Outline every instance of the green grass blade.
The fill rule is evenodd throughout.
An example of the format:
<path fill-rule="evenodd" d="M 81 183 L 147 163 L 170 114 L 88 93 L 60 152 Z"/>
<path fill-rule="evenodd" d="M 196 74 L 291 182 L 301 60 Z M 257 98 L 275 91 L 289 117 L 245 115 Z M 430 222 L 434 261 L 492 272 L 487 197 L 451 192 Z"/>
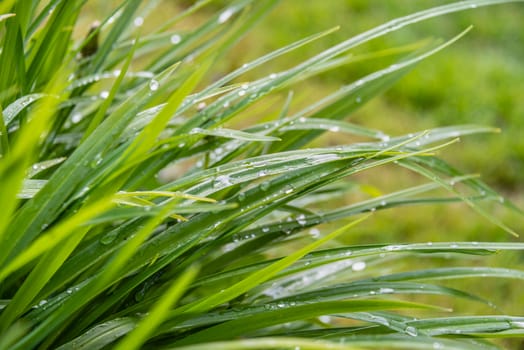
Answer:
<path fill-rule="evenodd" d="M 246 278 L 242 281 L 232 286 L 216 296 L 212 296 L 186 308 L 187 312 L 197 312 L 209 309 L 226 301 L 234 298 L 266 280 L 283 269 L 289 266 L 306 254 L 327 242 L 339 236 L 352 227 L 358 224 L 369 217 L 369 215 L 354 221 L 316 241 L 292 254 L 257 272 Z"/>
<path fill-rule="evenodd" d="M 371 301 L 367 300 L 324 302 L 306 305 L 296 306 L 285 305 L 277 310 L 270 310 L 265 313 L 226 322 L 193 334 L 175 344 L 180 345 L 217 340 L 221 340 L 245 334 L 255 330 L 273 325 L 324 315 L 335 313 L 356 312 L 366 310 L 377 310 L 407 308 L 427 308 L 428 306 L 412 303 L 394 301 L 376 300 Z"/>
<path fill-rule="evenodd" d="M 182 276 L 174 282 L 152 309 L 148 315 L 140 322 L 134 330 L 115 346 L 115 350 L 134 349 L 138 349 L 148 338 L 153 332 L 167 317 L 170 309 L 177 301 L 187 289 L 198 273 L 198 268 L 191 268 L 186 270 Z"/>

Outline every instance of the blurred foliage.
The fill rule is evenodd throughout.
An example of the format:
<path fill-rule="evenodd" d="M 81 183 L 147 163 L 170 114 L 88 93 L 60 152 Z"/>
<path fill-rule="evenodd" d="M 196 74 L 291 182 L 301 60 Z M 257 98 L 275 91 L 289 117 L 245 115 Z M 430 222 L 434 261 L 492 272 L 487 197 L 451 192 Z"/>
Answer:
<path fill-rule="evenodd" d="M 379 127 L 391 133 L 398 133 L 436 126 L 471 122 L 502 128 L 502 135 L 483 136 L 461 146 L 460 156 L 453 160 L 473 172 L 481 169 L 486 180 L 511 196 L 519 198 L 524 188 L 524 140 L 521 135 L 524 128 L 524 105 L 520 96 L 524 90 L 524 45 L 518 44 L 524 42 L 523 9 L 519 4 L 508 4 L 494 8 L 479 8 L 424 22 L 371 42 L 355 51 L 355 55 L 378 51 L 388 47 L 401 46 L 430 37 L 449 38 L 470 25 L 475 26 L 467 37 L 452 46 L 442 53 L 422 63 L 411 73 L 380 98 L 374 100 L 368 106 L 350 118 L 372 127 Z M 309 56 L 326 47 L 393 18 L 442 3 L 434 0 L 421 2 L 348 0 L 320 1 L 287 0 L 283 2 L 248 39 L 242 43 L 243 47 L 233 54 L 239 63 L 297 39 L 298 35 L 313 33 L 340 24 L 340 30 L 324 40 L 308 47 L 288 59 L 292 61 L 303 55 Z M 387 58 L 370 60 L 362 60 L 312 81 L 319 85 L 306 88 L 317 95 L 319 89 L 337 86 L 341 83 L 354 80 L 365 73 L 386 64 Z M 485 143 L 484 147 L 478 147 L 477 141 Z"/>

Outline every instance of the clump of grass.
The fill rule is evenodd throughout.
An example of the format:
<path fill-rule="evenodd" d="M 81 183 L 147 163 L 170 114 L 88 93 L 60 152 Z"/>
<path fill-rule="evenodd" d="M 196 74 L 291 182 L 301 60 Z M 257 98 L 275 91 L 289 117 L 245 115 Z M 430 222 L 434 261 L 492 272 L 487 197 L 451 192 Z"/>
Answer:
<path fill-rule="evenodd" d="M 394 64 L 349 84 L 291 114 L 292 95 L 278 108 L 266 113 L 263 122 L 249 119 L 248 107 L 309 77 L 348 63 L 347 54 L 353 47 L 413 23 L 452 12 L 506 1 L 467 1 L 436 8 L 395 20 L 352 38 L 279 72 L 246 83 L 242 75 L 329 34 L 332 30 L 309 36 L 257 59 L 211 82 L 210 77 L 225 54 L 277 1 L 234 0 L 194 29 L 182 32 L 170 28 L 210 3 L 200 0 L 174 18 L 148 31 L 142 28 L 157 1 L 128 0 L 99 21 L 82 41 L 73 39 L 73 29 L 84 1 L 25 2 L 2 2 L 1 102 L 0 225 L 0 335 L 0 349 L 138 348 L 231 349 L 299 348 L 304 349 L 396 348 L 487 349 L 496 347 L 482 338 L 523 336 L 524 318 L 495 312 L 485 315 L 445 314 L 449 300 L 491 304 L 475 294 L 424 281 L 477 277 L 524 278 L 523 272 L 515 269 L 462 266 L 395 270 L 411 257 L 490 254 L 500 250 L 521 250 L 524 246 L 516 243 L 464 242 L 325 246 L 350 230 L 356 230 L 377 211 L 414 204 L 465 202 L 482 216 L 510 233 L 515 233 L 488 211 L 493 204 L 519 210 L 474 176 L 462 174 L 435 155 L 464 135 L 497 131 L 490 127 L 463 125 L 393 136 L 343 120 L 402 76 L 417 63 L 461 37 L 419 48 Z M 400 167 L 424 178 L 428 182 L 336 208 L 320 205 L 324 201 L 334 201 L 350 189 L 346 178 L 388 165 Z M 326 132 L 348 133 L 364 141 L 330 147 L 312 148 L 307 145 Z M 250 126 L 240 130 L 226 127 L 233 118 L 249 120 Z M 315 227 L 330 222 L 345 222 L 332 232 Z"/>

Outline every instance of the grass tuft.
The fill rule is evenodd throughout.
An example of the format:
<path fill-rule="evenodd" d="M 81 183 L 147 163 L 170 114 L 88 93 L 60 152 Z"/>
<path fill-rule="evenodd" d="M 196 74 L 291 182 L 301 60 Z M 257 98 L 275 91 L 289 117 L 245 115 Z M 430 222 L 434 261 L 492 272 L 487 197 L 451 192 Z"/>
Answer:
<path fill-rule="evenodd" d="M 53 349 L 382 349 L 494 349 L 506 339 L 524 337 L 524 318 L 506 313 L 485 296 L 449 281 L 498 277 L 522 285 L 524 272 L 500 259 L 500 266 L 490 266 L 483 258 L 498 252 L 524 250 L 523 243 L 457 242 L 445 231 L 440 242 L 383 242 L 375 244 L 346 244 L 343 237 L 360 232 L 384 210 L 409 206 L 414 211 L 425 205 L 464 203 L 480 214 L 478 219 L 518 236 L 495 212 L 502 209 L 522 214 L 520 209 L 480 180 L 478 175 L 464 174 L 439 157 L 467 135 L 499 132 L 498 128 L 466 124 L 393 135 L 349 121 L 348 117 L 425 60 L 465 36 L 471 26 L 448 40 L 428 40 L 354 56 L 353 48 L 422 21 L 473 8 L 510 2 L 506 0 L 474 0 L 451 3 L 392 20 L 266 75 L 275 60 L 330 37 L 339 27 L 304 37 L 235 68 L 229 56 L 238 42 L 280 2 L 275 0 L 196 1 L 165 23 L 158 22 L 165 2 L 129 0 L 111 8 L 86 30 L 77 28 L 90 5 L 77 1 L 5 1 L 0 6 L 0 244 L 0 350 Z M 381 57 L 396 60 L 305 104 L 290 89 L 328 71 Z M 385 194 L 365 181 L 368 173 L 377 172 L 385 180 L 393 169 L 408 171 L 412 181 Z M 337 135 L 325 144 L 321 135 Z"/>

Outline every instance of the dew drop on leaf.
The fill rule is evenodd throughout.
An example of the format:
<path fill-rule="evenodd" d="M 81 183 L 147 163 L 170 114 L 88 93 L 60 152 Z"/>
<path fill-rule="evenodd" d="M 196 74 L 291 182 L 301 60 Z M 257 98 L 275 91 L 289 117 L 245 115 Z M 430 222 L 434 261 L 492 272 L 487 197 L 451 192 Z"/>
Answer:
<path fill-rule="evenodd" d="M 218 19 L 218 23 L 222 24 L 229 20 L 234 13 L 234 10 L 229 8 L 230 9 L 227 9 L 220 14 Z"/>
<path fill-rule="evenodd" d="M 265 182 L 261 184 L 260 187 L 263 191 L 267 191 L 268 190 L 270 186 L 269 182 Z"/>
<path fill-rule="evenodd" d="M 414 337 L 418 335 L 418 332 L 416 328 L 411 326 L 407 326 L 405 330 L 406 334 L 407 334 Z"/>
<path fill-rule="evenodd" d="M 134 25 L 137 27 L 139 27 L 143 25 L 144 21 L 145 20 L 141 17 L 138 17 L 134 19 Z"/>
<path fill-rule="evenodd" d="M 80 122 L 82 119 L 82 115 L 79 113 L 74 113 L 71 117 L 71 119 L 72 123 L 76 124 Z"/>
<path fill-rule="evenodd" d="M 363 271 L 366 267 L 366 263 L 362 261 L 361 262 L 357 262 L 352 265 L 352 270 L 357 272 L 359 271 Z"/>
<path fill-rule="evenodd" d="M 301 215 L 298 215 L 296 219 L 298 224 L 302 226 L 303 226 L 307 224 L 307 222 L 306 218 L 304 214 L 299 214 Z"/>
<path fill-rule="evenodd" d="M 182 39 L 180 35 L 178 34 L 173 34 L 170 38 L 170 42 L 174 45 L 175 45 L 181 42 Z"/>
<path fill-rule="evenodd" d="M 232 185 L 232 183 L 230 177 L 226 175 L 220 175 L 215 178 L 213 182 L 213 187 L 218 188 L 226 187 L 227 186 Z"/>
<path fill-rule="evenodd" d="M 117 232 L 115 231 L 111 232 L 110 232 L 102 237 L 100 240 L 100 243 L 104 245 L 108 245 L 112 243 L 116 239 L 117 235 Z"/>
<path fill-rule="evenodd" d="M 151 91 L 155 91 L 158 90 L 159 86 L 159 84 L 157 80 L 152 79 L 149 83 L 149 87 Z"/>
<path fill-rule="evenodd" d="M 313 228 L 309 230 L 309 233 L 312 238 L 318 238 L 320 236 L 320 232 L 317 228 Z"/>

